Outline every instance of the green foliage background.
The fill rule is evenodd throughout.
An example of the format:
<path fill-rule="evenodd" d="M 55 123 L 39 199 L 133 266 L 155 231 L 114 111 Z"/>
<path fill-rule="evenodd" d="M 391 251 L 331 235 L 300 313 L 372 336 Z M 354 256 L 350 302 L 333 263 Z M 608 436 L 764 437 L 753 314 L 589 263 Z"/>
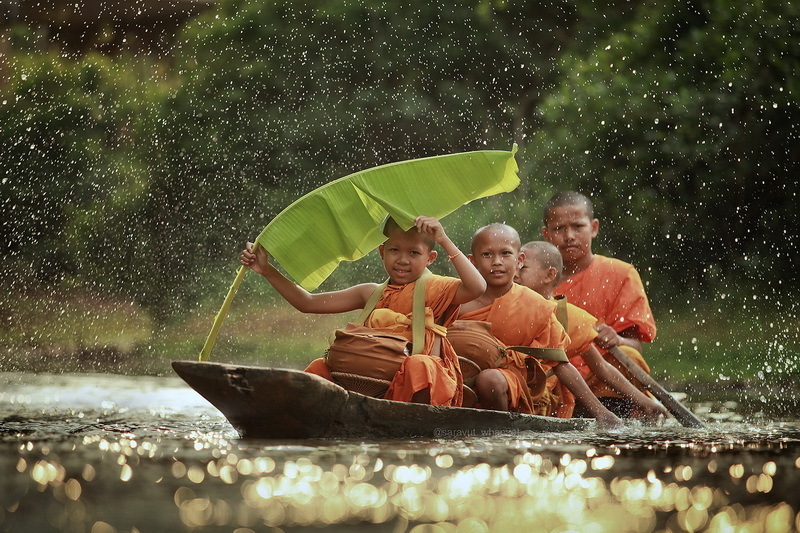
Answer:
<path fill-rule="evenodd" d="M 2 284 L 8 298 L 37 291 L 53 293 L 78 288 L 143 306 L 162 325 L 192 314 L 204 302 L 221 300 L 241 245 L 291 201 L 327 181 L 370 166 L 410 158 L 486 148 L 507 149 L 516 141 L 523 185 L 513 193 L 474 204 L 447 218 L 446 227 L 463 248 L 475 227 L 499 219 L 517 226 L 524 238 L 538 238 L 542 203 L 557 189 L 573 188 L 592 195 L 602 227 L 595 251 L 631 261 L 641 270 L 655 307 L 664 311 L 707 300 L 712 314 L 719 298 L 770 298 L 769 310 L 783 317 L 796 317 L 799 190 L 800 6 L 790 1 L 598 2 L 578 1 L 524 2 L 485 0 L 428 3 L 339 1 L 318 4 L 288 0 L 222 0 L 217 10 L 192 21 L 178 37 L 170 65 L 144 57 L 58 56 L 41 44 L 41 37 L 23 27 L 12 28 L 8 81 L 0 87 L 0 160 Z M 378 265 L 368 260 L 356 268 L 341 268 L 324 289 L 383 276 Z"/>

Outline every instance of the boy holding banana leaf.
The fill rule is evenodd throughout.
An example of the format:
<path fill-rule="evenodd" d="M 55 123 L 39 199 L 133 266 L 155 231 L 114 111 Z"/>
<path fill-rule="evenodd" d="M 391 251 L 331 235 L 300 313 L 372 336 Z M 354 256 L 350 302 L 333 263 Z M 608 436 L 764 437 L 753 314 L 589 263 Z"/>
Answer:
<path fill-rule="evenodd" d="M 476 269 L 446 234 L 440 222 L 432 217 L 418 216 L 412 229 L 403 231 L 391 217 L 386 222 L 384 229 L 386 240 L 379 249 L 389 280 L 377 303 L 365 322 L 366 327 L 411 337 L 412 302 L 415 284 L 437 256 L 433 243 L 439 243 L 452 262 L 460 278 L 432 275 L 427 277 L 425 289 L 425 327 L 423 347 L 414 346 L 414 354 L 403 359 L 385 394 L 385 399 L 451 406 L 461 406 L 462 382 L 457 356 L 445 337 L 447 325 L 453 321 L 459 305 L 472 300 L 483 293 L 486 283 Z M 304 313 L 337 313 L 363 309 L 378 285 L 374 283 L 359 284 L 343 290 L 321 293 L 310 293 L 284 276 L 271 264 L 264 248 L 247 243 L 240 262 L 264 277 L 292 306 Z M 330 369 L 323 359 L 317 359 L 310 364 L 306 371 L 331 379 Z"/>

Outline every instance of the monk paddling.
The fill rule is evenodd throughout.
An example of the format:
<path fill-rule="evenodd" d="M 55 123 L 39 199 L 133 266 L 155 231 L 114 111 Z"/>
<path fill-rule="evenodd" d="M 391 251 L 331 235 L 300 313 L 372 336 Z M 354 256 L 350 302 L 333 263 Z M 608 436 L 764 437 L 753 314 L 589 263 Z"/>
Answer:
<path fill-rule="evenodd" d="M 520 252 L 521 243 L 517 231 L 505 224 L 493 224 L 478 230 L 473 237 L 470 259 L 487 282 L 487 290 L 479 297 L 461 306 L 460 319 L 490 322 L 493 335 L 507 346 L 517 345 L 543 349 L 562 356 L 561 360 L 553 365 L 553 371 L 575 396 L 592 414 L 602 427 L 613 427 L 622 423 L 619 419 L 599 403 L 573 366 L 567 361 L 563 350 L 570 340 L 552 312 L 556 305 L 529 289 L 513 282 L 520 263 L 524 258 Z M 476 380 L 477 394 L 482 407 L 500 410 L 515 410 L 519 412 L 532 412 L 532 401 L 527 383 L 526 359 L 518 354 L 501 363 L 506 368 L 489 368 L 481 371 Z"/>
<path fill-rule="evenodd" d="M 656 325 L 640 276 L 633 266 L 620 260 L 593 254 L 592 241 L 599 231 L 599 221 L 594 216 L 593 205 L 587 197 L 574 191 L 563 191 L 554 195 L 545 205 L 543 234 L 546 240 L 558 247 L 563 259 L 563 275 L 561 283 L 555 288 L 555 293 L 565 295 L 571 303 L 583 309 L 601 321 L 597 328 L 598 334 L 594 341 L 608 361 L 619 368 L 626 377 L 630 377 L 630 373 L 604 351 L 617 346 L 643 369 L 649 373 L 649 368 L 642 355 L 642 343 L 652 341 L 656 334 Z M 620 416 L 628 416 L 636 406 L 599 379 L 589 385 L 603 403 Z"/>
<path fill-rule="evenodd" d="M 565 327 L 570 338 L 570 343 L 566 349 L 567 356 L 587 383 L 602 382 L 635 405 L 632 416 L 640 417 L 652 422 L 669 415 L 664 407 L 632 385 L 630 381 L 604 359 L 593 343 L 598 334 L 595 328 L 598 319 L 563 299 L 557 303 L 563 307 L 566 318 Z M 542 241 L 534 241 L 523 245 L 524 261 L 514 281 L 537 292 L 549 300 L 553 300 L 553 290 L 559 283 L 563 266 L 561 255 L 555 245 Z M 549 380 L 552 388 L 557 386 L 555 377 Z M 567 409 L 570 402 L 562 402 Z"/>
<path fill-rule="evenodd" d="M 456 354 L 445 338 L 446 326 L 455 319 L 455 312 L 460 304 L 471 300 L 483 293 L 486 283 L 476 269 L 447 236 L 440 222 L 436 218 L 421 216 L 416 218 L 414 227 L 404 232 L 391 218 L 387 220 L 384 230 L 387 240 L 378 248 L 390 281 L 364 324 L 371 328 L 411 337 L 412 301 L 415 284 L 437 256 L 433 243 L 439 243 L 452 262 L 460 278 L 429 275 L 425 289 L 425 331 L 423 347 L 414 346 L 415 354 L 403 359 L 384 396 L 385 399 L 451 406 L 461 406 L 461 375 Z M 373 283 L 359 284 L 344 290 L 313 294 L 292 282 L 270 264 L 265 250 L 248 243 L 241 255 L 241 264 L 248 266 L 261 275 L 295 308 L 304 313 L 337 313 L 363 309 L 378 285 Z M 305 370 L 331 380 L 330 370 L 323 359 L 317 359 Z"/>

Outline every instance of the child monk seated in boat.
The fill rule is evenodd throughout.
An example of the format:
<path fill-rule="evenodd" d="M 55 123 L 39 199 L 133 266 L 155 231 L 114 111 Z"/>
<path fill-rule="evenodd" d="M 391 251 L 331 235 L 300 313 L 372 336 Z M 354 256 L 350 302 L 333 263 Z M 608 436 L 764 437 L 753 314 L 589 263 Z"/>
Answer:
<path fill-rule="evenodd" d="M 652 311 L 640 276 L 634 266 L 621 260 L 593 253 L 593 240 L 599 234 L 600 222 L 595 218 L 593 205 L 588 197 L 575 191 L 560 191 L 548 200 L 544 208 L 542 233 L 545 239 L 558 248 L 563 260 L 562 276 L 555 292 L 566 296 L 571 303 L 586 311 L 599 320 L 597 337 L 594 341 L 604 358 L 627 377 L 631 374 L 607 351 L 616 346 L 649 374 L 650 369 L 642 355 L 643 345 L 654 340 L 657 330 Z M 635 406 L 605 384 L 592 382 L 592 390 L 602 403 L 618 415 L 626 417 Z"/>
<path fill-rule="evenodd" d="M 388 283 L 364 325 L 371 328 L 406 336 L 411 340 L 412 304 L 415 284 L 438 255 L 433 244 L 439 243 L 452 262 L 460 278 L 432 275 L 428 276 L 425 287 L 425 331 L 423 347 L 414 346 L 414 354 L 404 358 L 383 397 L 390 400 L 417 402 L 448 406 L 461 406 L 462 382 L 456 354 L 445 337 L 447 327 L 454 319 L 459 305 L 472 300 L 484 292 L 486 283 L 470 261 L 459 250 L 446 234 L 440 222 L 432 217 L 421 216 L 416 218 L 414 227 L 404 232 L 391 217 L 385 222 L 384 230 L 387 240 L 378 248 L 389 278 Z M 269 262 L 267 252 L 258 246 L 254 254 L 252 242 L 247 244 L 241 255 L 241 264 L 248 266 L 261 275 L 294 307 L 303 313 L 337 313 L 363 309 L 378 285 L 374 283 L 359 284 L 343 290 L 321 293 L 310 293 L 284 276 Z M 324 359 L 317 359 L 305 370 L 331 380 L 330 370 Z"/>
<path fill-rule="evenodd" d="M 556 316 L 562 316 L 561 320 L 570 338 L 570 342 L 566 349 L 567 356 L 589 386 L 591 391 L 593 383 L 599 382 L 609 387 L 635 406 L 630 415 L 650 421 L 669 416 L 668 412 L 662 405 L 639 390 L 615 367 L 607 362 L 593 342 L 598 335 L 596 328 L 598 320 L 587 312 L 568 302 L 566 298 L 562 296 L 558 298 Z M 549 300 L 556 301 L 553 295 L 555 287 L 559 284 L 563 265 L 561 253 L 553 244 L 543 241 L 533 241 L 521 246 L 524 258 L 515 278 L 516 282 L 533 290 Z M 564 411 L 564 415 L 571 416 L 575 399 L 560 391 L 553 396 L 560 397 L 560 405 L 553 406 Z M 552 391 L 560 388 L 557 377 L 548 378 L 548 388 Z"/>
<path fill-rule="evenodd" d="M 474 234 L 469 258 L 486 281 L 487 289 L 481 296 L 461 306 L 459 321 L 478 321 L 490 323 L 493 336 L 507 346 L 537 347 L 557 360 L 551 365 L 555 374 L 592 414 L 603 428 L 621 425 L 621 420 L 603 406 L 591 392 L 575 368 L 567 361 L 564 349 L 569 344 L 569 338 L 553 313 L 556 304 L 547 300 L 537 293 L 513 282 L 524 256 L 520 253 L 521 243 L 517 231 L 510 226 L 495 223 L 481 228 Z M 498 410 L 509 410 L 525 413 L 533 413 L 533 404 L 539 398 L 532 398 L 528 387 L 530 363 L 539 364 L 536 360 L 526 362 L 526 355 L 510 350 L 497 368 L 484 368 L 477 376 L 475 385 L 480 407 Z M 459 349 L 454 333 L 453 338 L 454 346 Z M 459 326 L 457 322 L 452 331 Z"/>

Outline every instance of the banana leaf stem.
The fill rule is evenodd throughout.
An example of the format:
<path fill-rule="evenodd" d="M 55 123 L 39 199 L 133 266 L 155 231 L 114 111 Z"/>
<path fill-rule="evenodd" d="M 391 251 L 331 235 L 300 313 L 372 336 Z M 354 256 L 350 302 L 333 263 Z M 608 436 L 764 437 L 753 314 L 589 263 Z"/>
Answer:
<path fill-rule="evenodd" d="M 235 278 L 227 294 L 219 311 L 215 317 L 210 331 L 198 358 L 199 361 L 205 361 L 209 359 L 212 350 L 216 342 L 219 331 L 242 281 L 247 272 L 250 268 L 242 265 L 238 270 Z M 256 243 L 253 249 L 254 253 L 260 245 L 260 244 Z"/>

